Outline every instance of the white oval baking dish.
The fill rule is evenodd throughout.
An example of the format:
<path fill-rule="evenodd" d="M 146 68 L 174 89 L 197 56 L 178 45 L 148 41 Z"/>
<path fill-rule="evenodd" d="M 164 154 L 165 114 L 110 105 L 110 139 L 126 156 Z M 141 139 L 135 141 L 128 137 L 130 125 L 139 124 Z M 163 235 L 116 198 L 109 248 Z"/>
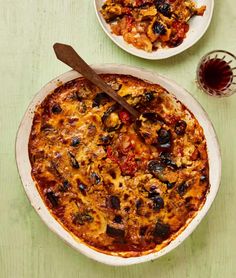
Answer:
<path fill-rule="evenodd" d="M 165 88 L 184 104 L 195 116 L 204 130 L 206 139 L 209 159 L 210 175 L 210 189 L 205 203 L 193 219 L 181 233 L 163 249 L 157 252 L 137 257 L 126 258 L 104 254 L 93 249 L 81 242 L 62 227 L 53 217 L 45 205 L 38 192 L 31 175 L 31 166 L 28 154 L 28 141 L 30 133 L 36 105 L 40 104 L 46 96 L 56 88 L 60 82 L 64 83 L 81 76 L 77 72 L 73 71 L 66 72 L 48 83 L 35 96 L 27 109 L 19 127 L 16 139 L 16 159 L 19 172 L 26 193 L 32 205 L 48 227 L 70 245 L 83 254 L 97 261 L 111 265 L 130 265 L 153 260 L 168 253 L 175 248 L 190 235 L 203 218 L 209 209 L 217 193 L 220 182 L 221 174 L 221 159 L 219 146 L 214 129 L 206 113 L 201 106 L 189 93 L 174 82 L 158 74 L 139 68 L 128 66 L 112 64 L 93 65 L 92 66 L 97 73 L 124 74 L 131 75 L 149 82 L 159 84 Z"/>

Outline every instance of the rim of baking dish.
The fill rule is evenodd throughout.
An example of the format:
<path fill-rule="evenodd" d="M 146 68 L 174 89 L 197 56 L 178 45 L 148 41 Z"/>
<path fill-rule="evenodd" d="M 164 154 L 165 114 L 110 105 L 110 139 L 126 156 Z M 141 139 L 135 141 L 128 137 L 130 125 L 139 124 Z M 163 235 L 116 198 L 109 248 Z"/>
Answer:
<path fill-rule="evenodd" d="M 99 10 L 101 5 L 99 2 L 106 0 L 94 0 L 94 7 L 96 14 L 98 20 L 103 30 L 112 41 L 118 46 L 125 51 L 135 56 L 146 59 L 153 60 L 160 60 L 172 57 L 183 52 L 191 47 L 197 43 L 203 36 L 206 32 L 211 22 L 213 14 L 214 8 L 214 0 L 197 0 L 199 6 L 205 5 L 210 8 L 206 10 L 204 14 L 205 15 L 190 19 L 190 29 L 187 34 L 185 39 L 184 39 L 183 43 L 176 47 L 172 48 L 167 48 L 156 51 L 149 53 L 143 50 L 137 48 L 125 42 L 122 36 L 117 36 L 112 33 L 109 26 L 102 17 Z M 204 20 L 204 25 L 199 24 L 200 20 Z"/>
<path fill-rule="evenodd" d="M 136 264 L 156 259 L 166 254 L 175 248 L 189 236 L 197 226 L 206 214 L 215 198 L 220 184 L 221 174 L 221 158 L 220 149 L 216 134 L 212 124 L 207 114 L 195 98 L 175 82 L 165 77 L 153 72 L 148 71 L 142 68 L 138 68 L 124 65 L 110 64 L 101 64 L 97 65 L 91 65 L 94 70 L 100 74 L 115 74 L 130 75 L 144 80 L 150 83 L 159 84 L 172 94 L 188 108 L 194 115 L 202 127 L 206 138 L 209 162 L 210 176 L 210 188 L 204 204 L 184 230 L 165 247 L 159 251 L 148 254 L 143 256 L 126 258 L 122 257 L 105 254 L 95 250 L 79 240 L 64 228 L 52 215 L 44 203 L 31 176 L 31 168 L 28 151 L 28 142 L 33 120 L 35 107 L 42 102 L 45 97 L 61 84 L 77 78 L 82 76 L 75 71 L 71 70 L 57 77 L 45 85 L 34 97 L 27 109 L 19 126 L 16 138 L 15 152 L 17 165 L 19 173 L 23 186 L 31 204 L 48 227 L 72 247 L 88 257 L 105 264 L 117 266 Z"/>

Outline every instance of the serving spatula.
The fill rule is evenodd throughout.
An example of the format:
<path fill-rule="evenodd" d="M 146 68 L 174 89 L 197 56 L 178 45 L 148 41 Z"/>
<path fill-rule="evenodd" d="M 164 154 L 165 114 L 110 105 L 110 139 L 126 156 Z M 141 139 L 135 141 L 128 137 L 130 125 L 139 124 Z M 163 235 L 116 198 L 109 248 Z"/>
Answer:
<path fill-rule="evenodd" d="M 87 79 L 98 87 L 112 98 L 124 108 L 136 119 L 140 116 L 139 112 L 135 109 L 120 96 L 95 72 L 79 55 L 70 45 L 63 44 L 59 43 L 55 43 L 53 46 L 56 55 L 58 59 L 69 66 L 73 69 L 78 72 Z"/>

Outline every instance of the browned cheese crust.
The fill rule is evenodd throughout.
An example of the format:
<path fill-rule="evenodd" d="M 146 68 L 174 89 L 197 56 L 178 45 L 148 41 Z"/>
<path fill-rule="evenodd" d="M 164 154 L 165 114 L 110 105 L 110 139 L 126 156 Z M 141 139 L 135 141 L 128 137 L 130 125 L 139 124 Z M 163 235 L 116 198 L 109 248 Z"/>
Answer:
<path fill-rule="evenodd" d="M 135 122 L 130 115 L 104 93 L 83 78 L 77 79 L 60 86 L 47 96 L 43 102 L 36 108 L 29 143 L 29 152 L 32 168 L 32 175 L 41 196 L 49 210 L 61 225 L 79 240 L 100 252 L 127 257 L 138 256 L 162 249 L 182 231 L 204 203 L 209 187 L 209 175 L 206 142 L 202 128 L 189 110 L 159 85 L 151 84 L 130 76 L 120 75 L 101 75 L 114 89 L 143 115 Z"/>

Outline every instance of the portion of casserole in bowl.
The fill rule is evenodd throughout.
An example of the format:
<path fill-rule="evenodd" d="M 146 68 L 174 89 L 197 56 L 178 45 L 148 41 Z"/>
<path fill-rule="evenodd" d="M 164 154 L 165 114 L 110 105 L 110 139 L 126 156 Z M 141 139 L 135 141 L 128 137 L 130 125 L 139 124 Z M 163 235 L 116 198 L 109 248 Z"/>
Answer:
<path fill-rule="evenodd" d="M 136 257 L 155 252 L 169 244 L 186 227 L 203 205 L 210 187 L 209 182 L 209 172 L 207 148 L 203 130 L 192 113 L 170 93 L 160 86 L 126 75 L 104 74 L 100 76 L 143 115 L 135 122 L 130 115 L 104 93 L 83 78 L 77 78 L 58 87 L 41 102 L 36 108 L 28 146 L 33 179 L 42 198 L 52 214 L 61 225 L 74 236 L 93 249 L 106 254 L 124 257 Z"/>
<path fill-rule="evenodd" d="M 101 13 L 105 20 L 110 26 L 112 33 L 118 36 L 123 36 L 124 40 L 135 47 L 146 51 L 151 52 L 161 48 L 170 48 L 175 47 L 181 44 L 185 38 L 187 33 L 189 30 L 189 20 L 196 15 L 203 15 L 207 6 L 197 7 L 197 4 L 191 0 L 106 0 L 102 6 Z"/>

